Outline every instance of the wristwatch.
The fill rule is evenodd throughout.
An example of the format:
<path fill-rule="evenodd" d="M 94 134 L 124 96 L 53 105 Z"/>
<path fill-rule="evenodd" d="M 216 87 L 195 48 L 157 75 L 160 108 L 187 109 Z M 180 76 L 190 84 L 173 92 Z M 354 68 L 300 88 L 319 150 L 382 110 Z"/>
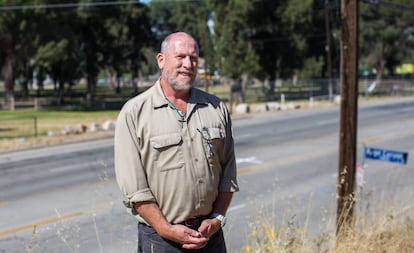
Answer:
<path fill-rule="evenodd" d="M 221 223 L 221 227 L 224 227 L 226 223 L 227 219 L 226 217 L 218 213 L 212 213 L 211 218 L 214 218 L 218 219 Z"/>

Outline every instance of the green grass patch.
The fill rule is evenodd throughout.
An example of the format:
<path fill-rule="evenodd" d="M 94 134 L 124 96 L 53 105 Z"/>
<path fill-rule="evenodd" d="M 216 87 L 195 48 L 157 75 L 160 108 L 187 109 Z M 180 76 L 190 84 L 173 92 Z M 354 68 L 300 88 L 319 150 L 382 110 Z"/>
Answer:
<path fill-rule="evenodd" d="M 0 139 L 23 137 L 29 137 L 34 136 L 37 132 L 37 135 L 46 135 L 48 131 L 59 131 L 69 125 L 73 126 L 83 124 L 87 126 L 95 122 L 103 124 L 102 123 L 107 120 L 114 120 L 119 112 L 118 110 L 104 111 L 87 111 L 83 112 L 79 111 L 44 111 L 22 110 L 17 111 L 0 111 Z"/>

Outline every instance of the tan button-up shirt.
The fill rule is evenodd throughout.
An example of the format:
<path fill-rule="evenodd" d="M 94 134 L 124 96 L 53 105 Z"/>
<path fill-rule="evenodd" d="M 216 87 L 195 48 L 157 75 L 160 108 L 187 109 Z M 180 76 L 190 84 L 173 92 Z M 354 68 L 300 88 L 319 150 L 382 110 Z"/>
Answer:
<path fill-rule="evenodd" d="M 224 103 L 217 97 L 192 87 L 185 117 L 182 119 L 174 109 L 169 105 L 158 80 L 155 85 L 136 97 L 127 102 L 121 110 L 117 120 L 115 134 L 115 154 L 114 158 L 116 177 L 118 184 L 128 203 L 147 201 L 153 201 L 158 204 L 162 212 L 170 223 L 175 224 L 197 216 L 209 214 L 212 210 L 214 202 L 219 192 L 233 192 L 238 191 L 236 176 L 236 166 L 231 121 L 228 111 Z M 137 214 L 132 211 L 141 222 L 146 222 Z"/>

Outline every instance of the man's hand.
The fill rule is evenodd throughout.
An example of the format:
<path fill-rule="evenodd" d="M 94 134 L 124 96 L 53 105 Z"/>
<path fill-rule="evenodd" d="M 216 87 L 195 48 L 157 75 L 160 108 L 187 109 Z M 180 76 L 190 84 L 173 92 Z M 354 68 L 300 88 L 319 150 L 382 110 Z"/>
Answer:
<path fill-rule="evenodd" d="M 163 233 L 161 231 L 160 235 L 165 238 L 183 245 L 181 246 L 185 249 L 200 249 L 206 246 L 208 242 L 209 238 L 209 237 L 204 236 L 203 234 L 198 231 L 194 230 L 183 225 L 171 225 L 169 229 Z"/>
<path fill-rule="evenodd" d="M 134 203 L 134 207 L 139 214 L 147 221 L 148 221 L 151 227 L 153 227 L 160 236 L 171 241 L 181 244 L 186 249 L 198 249 L 203 248 L 207 243 L 210 237 L 205 237 L 198 231 L 189 228 L 183 225 L 172 225 L 166 220 L 164 215 L 161 212 L 158 206 L 155 202 L 137 202 L 139 203 Z"/>
<path fill-rule="evenodd" d="M 205 219 L 200 226 L 198 230 L 199 233 L 203 236 L 209 238 L 219 230 L 220 230 L 221 226 L 221 224 L 220 220 L 219 220 L 215 218 L 211 219 Z"/>

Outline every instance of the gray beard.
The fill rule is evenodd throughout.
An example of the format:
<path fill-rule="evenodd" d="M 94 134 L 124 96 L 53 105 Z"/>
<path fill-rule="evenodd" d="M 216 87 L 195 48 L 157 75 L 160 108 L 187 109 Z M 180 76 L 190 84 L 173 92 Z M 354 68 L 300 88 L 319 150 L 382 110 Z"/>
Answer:
<path fill-rule="evenodd" d="M 171 85 L 172 88 L 177 91 L 189 91 L 191 89 L 192 85 L 192 83 L 191 83 L 188 85 L 184 85 L 177 83 L 179 82 L 168 80 L 167 78 L 167 80 Z"/>

